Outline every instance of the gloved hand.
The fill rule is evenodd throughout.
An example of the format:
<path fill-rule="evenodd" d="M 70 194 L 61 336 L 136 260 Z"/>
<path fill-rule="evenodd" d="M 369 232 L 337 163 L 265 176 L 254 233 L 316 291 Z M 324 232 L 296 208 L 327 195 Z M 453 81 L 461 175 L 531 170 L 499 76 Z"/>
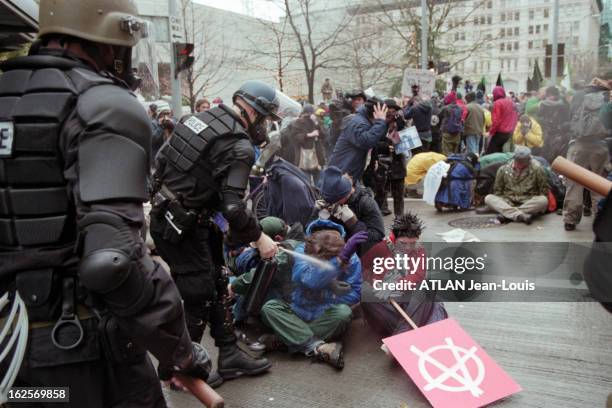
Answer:
<path fill-rule="evenodd" d="M 160 366 L 158 368 L 158 375 L 161 381 L 169 381 L 173 379 L 174 374 L 183 374 L 190 377 L 199 378 L 206 382 L 212 369 L 212 365 L 210 357 L 204 347 L 198 343 L 192 342 L 193 351 L 192 352 L 192 360 L 188 367 L 176 371 L 174 367 Z"/>
<path fill-rule="evenodd" d="M 357 222 L 357 218 L 353 212 L 348 205 L 344 204 L 345 205 L 338 206 L 334 209 L 332 215 L 337 219 L 341 221 L 346 227 L 351 227 Z"/>
<path fill-rule="evenodd" d="M 330 218 L 331 217 L 330 206 L 326 201 L 322 200 L 317 200 L 315 204 L 315 208 L 319 209 L 318 216 L 319 219 L 326 220 Z"/>
<path fill-rule="evenodd" d="M 359 231 L 350 238 L 346 243 L 339 255 L 339 258 L 344 262 L 348 262 L 351 257 L 356 251 L 359 245 L 366 242 L 368 238 L 368 233 L 365 231 Z"/>
<path fill-rule="evenodd" d="M 346 282 L 337 280 L 338 279 L 333 279 L 329 284 L 328 286 L 333 293 L 337 296 L 341 297 L 346 295 L 350 293 L 352 288 L 350 284 Z"/>

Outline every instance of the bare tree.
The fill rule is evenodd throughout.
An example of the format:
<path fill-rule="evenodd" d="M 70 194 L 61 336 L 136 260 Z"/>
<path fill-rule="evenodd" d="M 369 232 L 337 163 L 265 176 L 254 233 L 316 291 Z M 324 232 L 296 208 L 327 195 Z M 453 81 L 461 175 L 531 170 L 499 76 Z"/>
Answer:
<path fill-rule="evenodd" d="M 250 46 L 248 52 L 244 53 L 250 57 L 243 62 L 248 62 L 249 68 L 254 68 L 266 72 L 271 72 L 276 80 L 279 90 L 284 92 L 287 78 L 292 70 L 289 68 L 298 55 L 292 46 L 291 41 L 292 40 L 288 25 L 288 21 L 285 19 L 278 23 L 263 19 L 258 19 L 259 24 L 263 27 L 263 32 L 261 36 L 245 36 Z M 273 65 L 268 64 L 269 59 L 273 61 Z"/>
<path fill-rule="evenodd" d="M 204 12 L 205 8 L 199 8 L 203 13 L 196 15 L 192 0 L 181 0 L 181 15 L 183 19 L 184 31 L 186 42 L 194 44 L 194 64 L 182 74 L 182 88 L 183 96 L 193 113 L 197 99 L 213 91 L 219 91 L 223 89 L 223 84 L 232 73 L 228 66 L 231 61 L 229 46 L 221 31 L 214 28 L 225 23 L 216 19 Z"/>
<path fill-rule="evenodd" d="M 339 63 L 343 62 L 343 57 L 334 51 L 350 43 L 351 39 L 347 30 L 352 18 L 352 14 L 344 13 L 339 21 L 330 24 L 330 30 L 316 30 L 317 17 L 321 18 L 323 14 L 312 13 L 312 7 L 316 0 L 283 0 L 282 7 L 295 41 L 297 49 L 297 58 L 302 64 L 308 90 L 308 101 L 314 104 L 316 74 L 319 70 L 333 68 Z"/>
<path fill-rule="evenodd" d="M 453 1 L 427 0 L 428 30 L 427 34 L 429 59 L 436 61 L 447 58 L 453 67 L 469 58 L 477 51 L 497 37 L 491 33 L 483 34 L 484 30 L 469 30 L 475 36 L 463 45 L 464 38 L 459 37 L 459 41 L 453 41 L 453 34 L 462 35 L 460 28 L 472 24 L 475 12 L 485 7 L 487 0 L 478 0 L 471 3 L 463 1 Z M 422 50 L 420 46 L 421 30 L 421 9 L 418 2 L 407 0 L 391 1 L 377 0 L 376 17 L 378 23 L 388 28 L 404 43 L 406 53 L 404 54 L 406 66 L 418 66 Z"/>

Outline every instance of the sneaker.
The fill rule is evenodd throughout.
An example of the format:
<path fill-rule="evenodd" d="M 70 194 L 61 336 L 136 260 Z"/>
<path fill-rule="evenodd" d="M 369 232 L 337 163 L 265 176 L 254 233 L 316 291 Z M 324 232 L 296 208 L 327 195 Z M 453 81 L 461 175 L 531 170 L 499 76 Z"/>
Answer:
<path fill-rule="evenodd" d="M 331 343 L 322 343 L 315 349 L 314 353 L 314 357 L 318 360 L 326 363 L 338 369 L 344 369 L 343 347 L 341 343 L 335 342 Z"/>
<path fill-rule="evenodd" d="M 574 231 L 576 229 L 576 225 L 574 224 L 569 223 L 565 223 L 564 226 L 565 230 L 568 231 Z"/>

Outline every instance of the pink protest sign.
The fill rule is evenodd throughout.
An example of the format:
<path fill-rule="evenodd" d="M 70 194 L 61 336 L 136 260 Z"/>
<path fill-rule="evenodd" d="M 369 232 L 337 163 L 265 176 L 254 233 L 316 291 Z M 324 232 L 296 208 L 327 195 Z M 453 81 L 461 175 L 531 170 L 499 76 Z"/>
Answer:
<path fill-rule="evenodd" d="M 468 335 L 454 319 L 450 318 L 382 340 L 434 408 L 460 407 L 464 408 L 481 407 L 520 391 L 521 387 Z"/>

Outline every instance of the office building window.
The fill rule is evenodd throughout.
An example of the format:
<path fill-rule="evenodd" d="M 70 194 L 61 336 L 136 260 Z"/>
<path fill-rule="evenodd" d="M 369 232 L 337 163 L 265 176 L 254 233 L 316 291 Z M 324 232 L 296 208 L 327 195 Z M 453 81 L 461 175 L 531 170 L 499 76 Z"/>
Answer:
<path fill-rule="evenodd" d="M 543 31 L 544 33 L 548 33 L 549 24 L 548 26 L 548 24 L 544 24 L 543 27 Z"/>
<path fill-rule="evenodd" d="M 519 35 L 519 27 L 515 27 L 514 30 L 514 35 L 517 36 Z"/>
<path fill-rule="evenodd" d="M 501 43 L 500 46 L 500 51 L 503 51 L 501 52 L 505 51 L 505 43 Z"/>
<path fill-rule="evenodd" d="M 505 22 L 506 18 L 506 17 L 505 13 L 502 13 L 500 17 L 501 22 Z"/>
<path fill-rule="evenodd" d="M 545 18 L 549 18 L 549 9 L 547 8 L 546 7 L 543 11 L 543 17 Z"/>
<path fill-rule="evenodd" d="M 520 12 L 516 11 L 518 12 L 515 12 L 515 20 L 518 21 L 520 20 Z"/>
<path fill-rule="evenodd" d="M 487 24 L 491 25 L 492 23 L 492 16 L 490 15 L 488 16 L 487 17 Z"/>
<path fill-rule="evenodd" d="M 529 19 L 532 20 L 534 19 L 535 13 L 533 9 L 532 9 L 530 10 L 529 11 Z"/>
<path fill-rule="evenodd" d="M 534 34 L 533 33 L 533 26 L 529 26 L 529 30 L 528 30 L 530 35 Z"/>
<path fill-rule="evenodd" d="M 528 49 L 532 49 L 533 47 L 533 41 L 529 41 L 528 44 Z"/>
<path fill-rule="evenodd" d="M 519 44 L 520 43 L 516 42 L 514 44 L 514 50 L 518 50 L 519 48 Z"/>

